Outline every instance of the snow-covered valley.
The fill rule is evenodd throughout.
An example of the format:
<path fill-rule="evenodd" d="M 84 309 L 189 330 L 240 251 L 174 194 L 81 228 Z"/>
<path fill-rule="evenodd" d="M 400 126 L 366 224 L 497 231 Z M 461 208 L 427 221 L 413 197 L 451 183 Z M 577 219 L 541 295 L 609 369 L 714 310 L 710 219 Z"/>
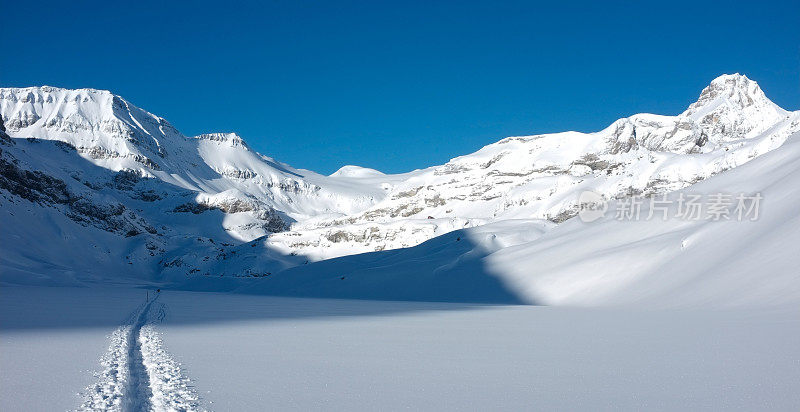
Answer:
<path fill-rule="evenodd" d="M 236 133 L 184 136 L 166 121 L 107 91 L 45 87 L 0 88 L 0 365 L 0 410 L 262 410 L 667 409 L 796 410 L 800 405 L 800 271 L 800 111 L 787 112 L 770 101 L 755 82 L 739 74 L 719 76 L 678 116 L 640 114 L 618 120 L 598 133 L 571 132 L 507 138 L 439 166 L 393 175 L 349 165 L 329 176 L 296 168 L 256 152 Z M 735 203 L 696 219 L 682 217 L 683 198 L 704 198 L 702 213 L 712 212 L 711 198 L 745 196 L 761 200 L 758 213 L 736 220 Z M 623 218 L 617 213 L 639 200 L 636 218 Z M 587 210 L 601 210 L 590 220 L 580 214 Z"/>

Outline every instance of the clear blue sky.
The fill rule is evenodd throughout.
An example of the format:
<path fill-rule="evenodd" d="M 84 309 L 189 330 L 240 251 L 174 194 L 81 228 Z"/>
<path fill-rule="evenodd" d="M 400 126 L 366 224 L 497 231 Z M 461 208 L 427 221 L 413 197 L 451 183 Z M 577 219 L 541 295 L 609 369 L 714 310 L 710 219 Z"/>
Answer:
<path fill-rule="evenodd" d="M 443 163 L 507 136 L 571 130 L 596 131 L 620 117 L 639 112 L 677 114 L 690 104 L 708 82 L 721 73 L 741 72 L 758 81 L 771 99 L 786 109 L 800 110 L 800 0 L 737 3 L 669 2 L 647 5 L 630 2 L 407 2 L 279 1 L 256 6 L 231 1 L 213 2 L 51 2 L 0 0 L 0 47 L 0 86 L 48 85 L 72 88 L 89 87 L 111 90 L 147 110 L 166 118 L 187 135 L 213 131 L 236 131 L 257 150 L 296 166 L 330 174 L 343 164 L 357 164 L 392 173 Z"/>

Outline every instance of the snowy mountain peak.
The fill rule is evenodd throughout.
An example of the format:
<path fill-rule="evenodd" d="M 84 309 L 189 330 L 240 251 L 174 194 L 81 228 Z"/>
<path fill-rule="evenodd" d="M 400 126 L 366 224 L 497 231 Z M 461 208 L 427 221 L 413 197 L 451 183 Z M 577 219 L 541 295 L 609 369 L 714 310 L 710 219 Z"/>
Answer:
<path fill-rule="evenodd" d="M 385 174 L 375 169 L 368 168 L 352 165 L 345 165 L 329 176 L 332 177 L 356 177 L 381 176 Z"/>
<path fill-rule="evenodd" d="M 790 114 L 768 99 L 757 83 L 742 75 L 737 73 L 730 75 L 722 75 L 713 80 L 701 93 L 697 101 L 688 107 L 686 111 L 678 116 L 698 124 L 703 135 L 708 136 L 711 141 L 718 143 L 724 141 L 731 142 L 738 139 L 751 138 L 760 134 L 776 123 L 786 118 Z"/>
<path fill-rule="evenodd" d="M 167 146 L 173 148 L 178 145 L 174 142 L 183 139 L 182 135 L 164 119 L 134 106 L 122 98 L 106 90 L 84 89 L 73 90 L 44 86 L 24 88 L 0 88 L 0 112 L 12 137 L 34 137 L 40 139 L 64 141 L 95 160 L 124 158 L 129 159 L 152 170 L 159 170 L 161 160 L 168 155 Z"/>
<path fill-rule="evenodd" d="M 690 106 L 687 112 L 696 112 L 707 106 L 717 103 L 726 102 L 740 109 L 752 106 L 776 106 L 766 96 L 756 82 L 738 73 L 722 75 L 713 80 L 701 93 L 697 101 Z"/>

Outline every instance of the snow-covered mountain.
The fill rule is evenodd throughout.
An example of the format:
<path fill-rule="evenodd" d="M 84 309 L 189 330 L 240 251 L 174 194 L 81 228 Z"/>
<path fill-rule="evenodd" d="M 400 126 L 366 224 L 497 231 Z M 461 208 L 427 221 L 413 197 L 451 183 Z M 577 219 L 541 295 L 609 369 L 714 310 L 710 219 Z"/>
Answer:
<path fill-rule="evenodd" d="M 684 112 L 677 116 L 641 114 L 618 120 L 602 131 L 590 134 L 573 132 L 507 138 L 443 165 L 392 176 L 350 165 L 329 176 L 295 168 L 253 151 L 238 134 L 214 133 L 186 137 L 164 120 L 109 92 L 89 89 L 71 90 L 46 87 L 0 89 L 0 114 L 6 129 L 0 147 L 0 202 L 2 206 L 0 239 L 5 246 L 0 253 L 0 265 L 6 275 L 29 282 L 71 282 L 76 279 L 145 279 L 156 282 L 202 276 L 263 276 L 319 259 L 412 246 L 451 231 L 512 219 L 526 219 L 546 231 L 576 215 L 581 192 L 592 189 L 606 199 L 671 192 L 743 164 L 781 146 L 788 136 L 800 129 L 800 112 L 787 112 L 770 101 L 756 83 L 739 74 L 717 77 Z"/>
<path fill-rule="evenodd" d="M 203 194 L 196 199 L 198 203 L 210 207 L 242 209 L 247 208 L 260 212 L 276 209 L 287 215 L 282 219 L 287 223 L 323 213 L 352 213 L 369 205 L 378 190 L 361 189 L 365 186 L 340 185 L 312 172 L 298 170 L 252 151 L 240 137 L 233 133 L 210 133 L 192 137 L 184 136 L 165 120 L 134 106 L 120 97 L 105 91 L 88 89 L 74 90 L 40 87 L 41 88 L 0 89 L 0 108 L 9 136 L 31 138 L 64 142 L 75 148 L 78 154 L 95 165 L 115 172 L 124 171 L 146 178 L 153 178 L 181 189 Z M 265 233 L 245 230 L 233 233 L 243 238 L 257 237 Z"/>
<path fill-rule="evenodd" d="M 327 257 L 366 251 L 412 246 L 430 238 L 453 230 L 511 218 L 540 219 L 561 223 L 577 214 L 580 193 L 589 190 L 599 193 L 607 200 L 638 194 L 649 195 L 677 190 L 744 163 L 781 145 L 790 133 L 798 130 L 800 113 L 785 111 L 770 101 L 755 82 L 737 74 L 719 77 L 703 90 L 698 100 L 677 117 L 640 114 L 619 120 L 600 132 L 586 134 L 574 132 L 507 138 L 471 154 L 456 158 L 443 165 L 410 173 L 401 181 L 392 185 L 387 195 L 365 211 L 330 220 L 302 223 L 290 231 L 276 234 L 269 241 L 315 256 Z"/>

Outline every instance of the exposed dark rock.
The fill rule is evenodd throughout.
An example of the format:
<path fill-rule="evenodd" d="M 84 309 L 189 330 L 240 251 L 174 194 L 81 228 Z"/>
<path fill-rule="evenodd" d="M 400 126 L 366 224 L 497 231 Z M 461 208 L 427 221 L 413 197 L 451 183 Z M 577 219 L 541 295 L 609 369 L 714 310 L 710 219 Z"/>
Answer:
<path fill-rule="evenodd" d="M 609 168 L 610 162 L 600 159 L 598 155 L 591 153 L 585 155 L 576 161 L 572 162 L 573 165 L 584 165 L 589 167 L 592 171 L 603 170 Z"/>
<path fill-rule="evenodd" d="M 176 206 L 173 210 L 173 212 L 180 213 L 188 213 L 199 214 L 209 210 L 214 210 L 215 208 L 207 205 L 194 202 L 189 202 Z"/>

